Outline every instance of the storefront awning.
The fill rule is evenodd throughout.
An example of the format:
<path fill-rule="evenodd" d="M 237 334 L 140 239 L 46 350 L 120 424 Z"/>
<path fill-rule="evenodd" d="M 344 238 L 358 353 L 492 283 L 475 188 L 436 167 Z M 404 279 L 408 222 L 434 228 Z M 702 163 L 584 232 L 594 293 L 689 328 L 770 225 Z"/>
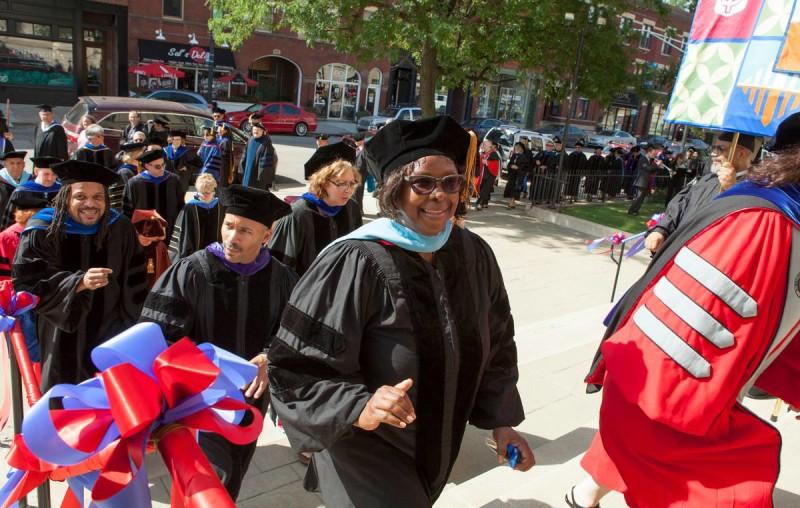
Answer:
<path fill-rule="evenodd" d="M 165 63 L 177 66 L 207 66 L 209 55 L 207 46 L 194 46 L 185 44 L 151 40 L 138 40 L 140 61 L 149 61 Z M 214 61 L 215 67 L 231 69 L 235 69 L 235 63 L 233 54 L 229 49 L 214 47 Z"/>

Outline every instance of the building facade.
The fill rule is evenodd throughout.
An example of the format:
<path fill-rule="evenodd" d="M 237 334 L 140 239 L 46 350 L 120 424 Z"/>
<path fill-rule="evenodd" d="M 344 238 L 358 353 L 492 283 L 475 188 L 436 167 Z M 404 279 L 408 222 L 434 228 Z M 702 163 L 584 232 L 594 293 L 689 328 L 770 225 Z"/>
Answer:
<path fill-rule="evenodd" d="M 568 111 L 568 101 L 549 101 L 540 94 L 536 74 L 530 71 L 520 71 L 509 65 L 500 69 L 500 83 L 480 85 L 473 97 L 470 109 L 470 116 L 482 118 L 497 118 L 509 123 L 534 128 L 543 123 L 564 124 Z M 606 107 L 585 97 L 578 97 L 572 109 L 569 122 L 589 131 L 602 130 L 623 130 L 639 136 L 650 134 L 669 134 L 674 127 L 663 121 L 671 89 L 653 89 L 654 100 L 644 101 L 634 92 L 620 92 Z M 646 66 L 663 69 L 679 65 L 691 25 L 691 13 L 674 7 L 665 18 L 661 18 L 657 13 L 643 9 L 635 12 L 623 13 L 617 21 L 622 29 L 627 26 L 634 29 L 638 35 L 631 43 L 631 72 Z"/>
<path fill-rule="evenodd" d="M 127 45 L 128 13 L 127 0 L 101 1 L 69 0 L 0 0 L 0 97 L 21 103 L 34 103 L 45 102 L 60 105 L 72 104 L 79 95 L 126 95 L 128 86 L 126 49 Z"/>

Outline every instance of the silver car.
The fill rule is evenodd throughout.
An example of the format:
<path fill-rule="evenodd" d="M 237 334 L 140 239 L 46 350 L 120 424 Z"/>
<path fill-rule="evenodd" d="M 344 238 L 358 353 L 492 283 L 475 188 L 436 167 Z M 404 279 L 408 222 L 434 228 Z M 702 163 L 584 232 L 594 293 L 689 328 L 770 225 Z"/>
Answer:
<path fill-rule="evenodd" d="M 605 146 L 611 143 L 619 145 L 627 145 L 632 146 L 636 144 L 637 142 L 636 138 L 628 132 L 619 130 L 614 131 L 610 130 L 604 130 L 597 133 L 590 134 L 588 140 L 587 140 L 589 144 L 593 144 Z"/>
<path fill-rule="evenodd" d="M 403 107 L 399 106 L 393 106 L 387 108 L 378 115 L 372 116 L 368 116 L 360 118 L 357 124 L 357 130 L 375 132 L 387 124 L 395 120 L 419 120 L 422 116 L 422 109 L 418 107 L 410 106 Z"/>

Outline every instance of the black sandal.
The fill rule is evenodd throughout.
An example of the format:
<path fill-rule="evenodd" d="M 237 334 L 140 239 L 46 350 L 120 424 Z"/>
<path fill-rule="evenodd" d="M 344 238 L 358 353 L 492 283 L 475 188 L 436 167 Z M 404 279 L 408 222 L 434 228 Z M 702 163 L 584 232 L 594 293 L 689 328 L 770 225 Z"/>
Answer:
<path fill-rule="evenodd" d="M 574 498 L 574 485 L 571 489 L 570 493 L 565 494 L 565 501 L 567 505 L 571 508 L 601 508 L 599 503 L 590 507 L 584 507 L 576 502 Z"/>

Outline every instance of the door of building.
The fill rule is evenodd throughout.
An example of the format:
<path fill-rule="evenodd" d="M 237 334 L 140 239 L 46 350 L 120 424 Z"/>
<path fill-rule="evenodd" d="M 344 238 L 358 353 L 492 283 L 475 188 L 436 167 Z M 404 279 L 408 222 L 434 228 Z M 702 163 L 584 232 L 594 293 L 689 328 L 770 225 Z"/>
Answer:
<path fill-rule="evenodd" d="M 84 28 L 83 33 L 83 56 L 82 81 L 84 93 L 88 95 L 115 95 L 111 92 L 112 88 L 113 65 L 110 57 L 111 53 L 110 46 L 112 38 L 109 31 L 98 28 Z"/>

